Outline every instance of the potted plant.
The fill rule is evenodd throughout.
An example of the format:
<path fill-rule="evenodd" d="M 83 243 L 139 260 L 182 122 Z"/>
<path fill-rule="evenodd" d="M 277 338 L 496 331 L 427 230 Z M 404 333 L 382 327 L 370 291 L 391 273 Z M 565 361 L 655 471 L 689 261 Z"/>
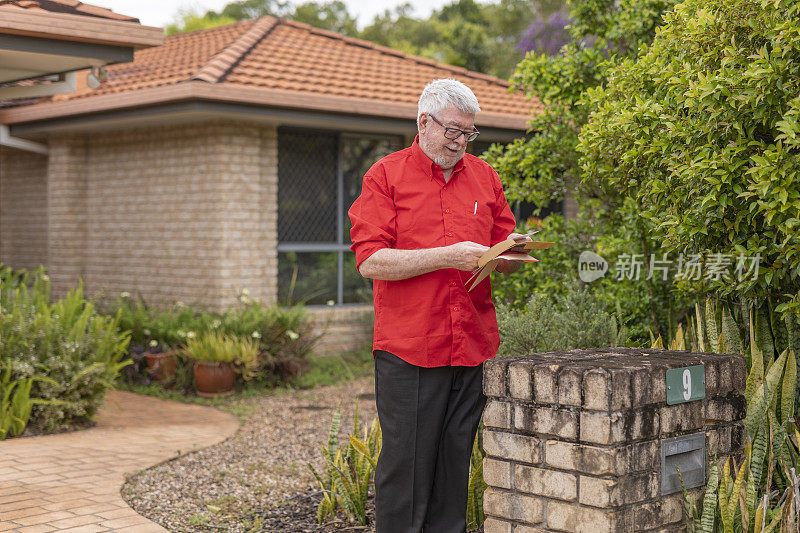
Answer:
<path fill-rule="evenodd" d="M 153 382 L 165 382 L 173 379 L 176 372 L 177 361 L 174 350 L 170 350 L 169 346 L 162 344 L 155 340 L 151 340 L 149 344 L 148 349 L 144 356 L 146 364 L 146 370 Z"/>
<path fill-rule="evenodd" d="M 248 379 L 252 376 L 257 364 L 258 344 L 250 339 L 242 339 L 215 331 L 208 331 L 197 337 L 187 338 L 186 345 L 182 353 L 193 361 L 194 378 L 197 394 L 203 397 L 227 396 L 233 393 L 236 374 L 240 373 L 244 379 Z"/>

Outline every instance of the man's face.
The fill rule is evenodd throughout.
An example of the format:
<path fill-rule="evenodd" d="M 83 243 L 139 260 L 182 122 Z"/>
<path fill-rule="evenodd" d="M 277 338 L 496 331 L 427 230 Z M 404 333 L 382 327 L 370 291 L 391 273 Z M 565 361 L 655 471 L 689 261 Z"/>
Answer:
<path fill-rule="evenodd" d="M 462 159 L 466 151 L 467 141 L 464 135 L 460 135 L 457 139 L 453 140 L 445 138 L 445 128 L 440 125 L 427 114 L 421 114 L 419 121 L 419 145 L 425 154 L 444 170 L 452 169 L 458 161 Z M 449 106 L 432 116 L 445 126 L 467 131 L 474 130 L 475 115 L 467 114 L 453 106 Z"/>

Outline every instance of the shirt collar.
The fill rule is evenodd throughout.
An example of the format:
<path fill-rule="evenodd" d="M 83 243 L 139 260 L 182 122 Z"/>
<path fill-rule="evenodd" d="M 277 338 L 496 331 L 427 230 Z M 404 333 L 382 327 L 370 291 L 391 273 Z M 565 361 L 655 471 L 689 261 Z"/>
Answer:
<path fill-rule="evenodd" d="M 419 135 L 416 135 L 411 147 L 412 158 L 417 163 L 419 167 L 425 171 L 426 175 L 432 178 L 437 175 L 441 176 L 443 175 L 441 167 L 430 159 L 422 150 L 419 145 Z M 462 157 L 456 164 L 453 169 L 453 175 L 454 175 L 464 169 L 464 158 Z"/>

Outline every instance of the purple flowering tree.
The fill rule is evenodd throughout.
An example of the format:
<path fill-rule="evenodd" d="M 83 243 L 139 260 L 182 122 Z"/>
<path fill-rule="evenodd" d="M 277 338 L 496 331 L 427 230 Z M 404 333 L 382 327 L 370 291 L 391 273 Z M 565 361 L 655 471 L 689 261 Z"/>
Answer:
<path fill-rule="evenodd" d="M 520 52 L 525 53 L 532 51 L 538 53 L 549 55 L 556 55 L 563 46 L 572 39 L 566 27 L 570 22 L 569 15 L 565 10 L 553 12 L 547 19 L 541 19 L 533 20 L 530 25 L 522 34 L 519 42 L 516 47 Z"/>

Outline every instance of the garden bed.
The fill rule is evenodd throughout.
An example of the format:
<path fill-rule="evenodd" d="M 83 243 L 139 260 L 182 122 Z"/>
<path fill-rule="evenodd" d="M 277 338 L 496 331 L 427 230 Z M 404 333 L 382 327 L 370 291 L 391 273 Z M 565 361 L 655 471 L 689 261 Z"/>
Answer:
<path fill-rule="evenodd" d="M 342 401 L 342 424 L 340 435 L 341 440 L 352 430 L 353 413 L 357 396 L 362 423 L 370 422 L 376 416 L 373 377 L 365 377 L 344 384 L 297 391 L 278 391 L 267 396 L 253 398 L 252 414 L 233 437 L 222 443 L 169 461 L 130 477 L 122 489 L 122 496 L 136 511 L 173 532 L 219 531 L 241 532 L 254 531 L 369 531 L 340 522 L 317 526 L 316 510 L 320 495 L 319 487 L 305 464 L 310 461 L 319 470 L 322 466 L 321 446 L 326 441 L 331 419 L 338 403 Z"/>

